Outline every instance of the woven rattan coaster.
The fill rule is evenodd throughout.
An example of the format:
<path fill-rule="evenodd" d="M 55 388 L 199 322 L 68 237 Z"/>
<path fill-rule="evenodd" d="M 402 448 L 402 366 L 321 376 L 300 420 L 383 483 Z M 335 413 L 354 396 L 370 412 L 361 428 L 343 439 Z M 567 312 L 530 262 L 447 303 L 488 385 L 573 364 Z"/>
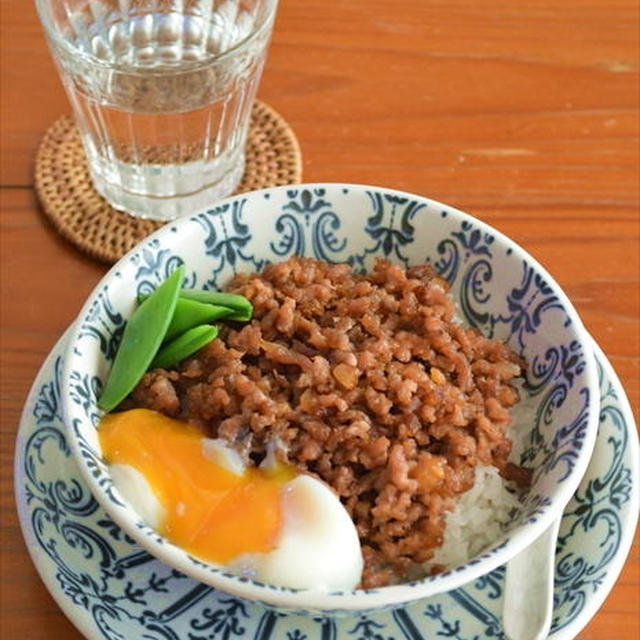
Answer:
<path fill-rule="evenodd" d="M 56 228 L 63 236 L 89 255 L 105 262 L 115 262 L 137 243 L 164 224 L 160 221 L 136 218 L 113 208 L 97 193 L 90 179 L 86 158 L 79 133 L 71 116 L 62 116 L 47 130 L 37 152 L 35 172 L 35 186 L 44 211 Z M 299 146 L 293 130 L 280 115 L 264 103 L 257 100 L 253 107 L 247 145 L 245 172 L 236 193 L 267 187 L 299 183 L 302 175 L 302 162 Z"/>

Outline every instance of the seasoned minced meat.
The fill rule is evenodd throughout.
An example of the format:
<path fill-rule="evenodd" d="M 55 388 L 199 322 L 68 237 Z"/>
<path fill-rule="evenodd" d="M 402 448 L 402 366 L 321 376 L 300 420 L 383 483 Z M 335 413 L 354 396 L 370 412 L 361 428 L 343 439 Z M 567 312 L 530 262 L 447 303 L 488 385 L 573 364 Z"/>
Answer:
<path fill-rule="evenodd" d="M 301 471 L 313 473 L 334 487 L 357 526 L 365 559 L 362 587 L 373 587 L 398 582 L 415 573 L 416 565 L 428 561 L 442 540 L 446 510 L 452 507 L 454 496 L 472 487 L 475 465 L 493 464 L 506 475 L 526 482 L 527 471 L 506 463 L 511 445 L 507 433 L 510 409 L 520 398 L 510 381 L 521 373 L 521 361 L 507 345 L 458 324 L 446 284 L 427 264 L 406 269 L 380 260 L 367 276 L 354 275 L 350 267 L 298 257 L 265 267 L 261 274 L 236 275 L 227 290 L 246 296 L 255 306 L 251 323 L 221 330 L 221 336 L 173 371 L 155 370 L 146 375 L 124 406 L 147 407 L 200 425 L 209 435 L 223 438 L 256 463 L 271 450 Z"/>

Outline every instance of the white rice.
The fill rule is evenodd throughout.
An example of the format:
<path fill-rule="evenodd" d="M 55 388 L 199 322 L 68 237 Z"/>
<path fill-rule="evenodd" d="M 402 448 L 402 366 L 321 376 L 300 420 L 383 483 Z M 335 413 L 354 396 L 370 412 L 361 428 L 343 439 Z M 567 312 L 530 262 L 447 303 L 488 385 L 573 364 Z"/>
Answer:
<path fill-rule="evenodd" d="M 520 504 L 517 493 L 509 488 L 495 467 L 485 466 L 476 468 L 474 486 L 460 497 L 454 509 L 447 514 L 443 543 L 437 548 L 434 556 L 429 563 L 443 565 L 449 569 L 463 564 L 475 556 L 497 539 L 503 531 L 504 526 L 509 522 L 514 511 Z"/>
<path fill-rule="evenodd" d="M 470 560 L 499 539 L 508 524 L 512 521 L 514 513 L 521 505 L 520 492 L 513 482 L 506 482 L 494 466 L 477 466 L 475 474 L 475 482 L 472 488 L 460 496 L 454 509 L 447 514 L 445 531 L 442 545 L 436 549 L 434 556 L 426 565 L 427 570 L 435 564 L 451 569 L 461 565 Z M 529 433 L 535 411 L 535 400 L 529 397 L 522 385 L 516 383 L 519 389 L 521 400 L 512 410 L 513 422 L 507 433 L 514 444 L 508 460 L 517 464 Z"/>

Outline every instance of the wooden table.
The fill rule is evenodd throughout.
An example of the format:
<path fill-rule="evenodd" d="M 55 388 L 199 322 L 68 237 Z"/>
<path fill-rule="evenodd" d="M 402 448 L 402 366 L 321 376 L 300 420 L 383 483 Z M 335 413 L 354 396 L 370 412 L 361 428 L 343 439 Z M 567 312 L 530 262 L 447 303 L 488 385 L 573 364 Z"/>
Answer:
<path fill-rule="evenodd" d="M 304 178 L 309 181 L 341 181 L 385 185 L 423 194 L 469 211 L 515 239 L 547 267 L 564 288 L 623 380 L 637 417 L 639 396 L 639 289 L 638 14 L 638 0 L 502 0 L 305 0 L 282 0 L 260 96 L 287 117 L 299 137 L 304 157 Z M 2 7 L 1 273 L 2 277 L 1 496 L 1 637 L 35 640 L 80 638 L 41 584 L 23 545 L 13 499 L 12 472 L 15 433 L 24 399 L 40 364 L 106 269 L 61 240 L 40 212 L 33 188 L 33 157 L 38 141 L 50 123 L 69 108 L 32 5 L 24 0 L 3 0 Z M 629 640 L 639 638 L 639 553 L 637 541 L 617 584 L 599 613 L 579 636 L 580 640 Z"/>

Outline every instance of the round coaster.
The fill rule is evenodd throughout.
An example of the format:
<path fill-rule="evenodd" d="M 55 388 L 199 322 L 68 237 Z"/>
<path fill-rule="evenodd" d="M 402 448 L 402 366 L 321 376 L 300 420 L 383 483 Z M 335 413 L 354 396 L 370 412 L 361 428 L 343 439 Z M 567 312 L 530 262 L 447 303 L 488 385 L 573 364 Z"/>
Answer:
<path fill-rule="evenodd" d="M 91 182 L 86 158 L 78 130 L 72 117 L 67 114 L 54 122 L 44 135 L 37 151 L 35 169 L 35 187 L 44 211 L 60 234 L 91 256 L 105 262 L 115 262 L 139 242 L 167 222 L 138 218 L 113 208 L 98 193 Z M 292 129 L 279 114 L 263 102 L 256 101 L 253 107 L 247 144 L 245 173 L 235 193 L 240 193 L 266 187 L 300 183 L 302 175 L 302 160 L 298 142 Z"/>

